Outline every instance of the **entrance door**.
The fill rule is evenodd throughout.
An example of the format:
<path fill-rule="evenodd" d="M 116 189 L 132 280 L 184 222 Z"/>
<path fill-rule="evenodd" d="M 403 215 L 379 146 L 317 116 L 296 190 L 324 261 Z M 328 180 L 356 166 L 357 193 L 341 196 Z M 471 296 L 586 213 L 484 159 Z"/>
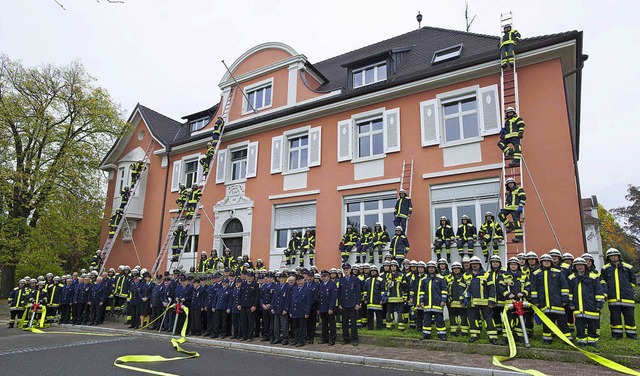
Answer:
<path fill-rule="evenodd" d="M 223 239 L 224 245 L 226 248 L 230 249 L 235 260 L 237 257 L 242 256 L 242 246 L 243 240 L 242 236 L 243 228 L 241 221 L 236 218 L 232 220 L 225 226 Z"/>

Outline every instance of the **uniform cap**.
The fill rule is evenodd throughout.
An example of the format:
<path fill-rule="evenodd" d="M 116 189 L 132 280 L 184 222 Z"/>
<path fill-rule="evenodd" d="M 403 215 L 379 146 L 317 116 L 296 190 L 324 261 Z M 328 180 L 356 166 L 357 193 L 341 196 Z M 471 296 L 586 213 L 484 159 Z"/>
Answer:
<path fill-rule="evenodd" d="M 351 265 L 349 263 L 346 263 L 342 264 L 342 269 L 351 269 Z"/>

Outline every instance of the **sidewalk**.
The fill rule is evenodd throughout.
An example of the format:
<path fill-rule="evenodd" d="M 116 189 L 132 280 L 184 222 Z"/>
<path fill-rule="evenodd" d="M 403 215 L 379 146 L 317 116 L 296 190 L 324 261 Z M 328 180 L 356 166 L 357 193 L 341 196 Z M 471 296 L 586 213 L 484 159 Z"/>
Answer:
<path fill-rule="evenodd" d="M 367 344 L 366 338 L 362 338 L 358 347 L 338 343 L 332 347 L 317 344 L 307 345 L 302 348 L 294 348 L 290 346 L 274 345 L 256 339 L 250 343 L 231 340 L 211 339 L 207 337 L 199 337 L 187 336 L 186 346 L 202 345 L 282 355 L 366 365 L 457 375 L 507 376 L 519 374 L 492 365 L 492 357 L 488 355 L 400 347 L 389 347 Z M 549 375 L 578 375 L 601 376 L 617 374 L 613 371 L 598 365 L 579 363 L 569 363 L 541 360 L 517 358 L 504 364 L 524 369 L 534 369 Z M 130 329 L 125 329 L 123 324 L 115 322 L 108 322 L 98 327 L 91 327 L 63 325 L 66 330 L 91 331 L 102 331 L 124 333 L 132 333 Z M 144 337 L 157 338 L 168 338 L 169 334 L 146 330 L 141 330 L 133 334 Z M 583 355 L 576 352 L 575 356 L 586 360 Z"/>

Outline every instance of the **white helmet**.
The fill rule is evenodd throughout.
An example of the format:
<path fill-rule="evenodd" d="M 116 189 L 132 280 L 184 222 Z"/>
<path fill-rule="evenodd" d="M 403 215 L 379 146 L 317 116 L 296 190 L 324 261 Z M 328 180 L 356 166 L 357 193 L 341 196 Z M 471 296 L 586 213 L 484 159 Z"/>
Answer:
<path fill-rule="evenodd" d="M 516 113 L 515 109 L 512 107 L 506 107 L 508 108 L 504 111 L 507 113 L 511 112 Z"/>
<path fill-rule="evenodd" d="M 477 263 L 477 264 L 481 264 L 481 261 L 479 257 L 478 256 L 475 256 L 471 257 L 469 262 L 472 264 Z"/>
<path fill-rule="evenodd" d="M 507 185 L 511 183 L 514 183 L 515 185 L 516 182 L 514 178 L 508 178 L 505 183 Z"/>

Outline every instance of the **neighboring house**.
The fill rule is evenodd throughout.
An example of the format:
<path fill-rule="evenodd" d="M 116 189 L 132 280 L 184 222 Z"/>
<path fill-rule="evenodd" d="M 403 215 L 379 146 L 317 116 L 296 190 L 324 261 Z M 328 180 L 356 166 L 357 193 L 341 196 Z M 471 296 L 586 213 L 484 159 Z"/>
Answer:
<path fill-rule="evenodd" d="M 604 264 L 604 255 L 602 245 L 602 240 L 600 232 L 600 226 L 601 222 L 598 215 L 598 201 L 596 196 L 594 194 L 589 198 L 585 198 L 581 199 L 581 204 L 583 220 L 583 227 L 586 244 L 586 252 L 592 255 L 596 266 L 599 271 Z"/>
<path fill-rule="evenodd" d="M 501 124 L 499 37 L 426 27 L 316 63 L 284 43 L 265 43 L 248 50 L 229 67 L 245 96 L 236 90 L 222 142 L 203 197 L 199 220 L 192 228 L 188 258 L 180 264 L 187 269 L 195 263 L 196 251 L 217 249 L 220 255 L 224 244 L 236 254 L 248 253 L 252 259 L 262 258 L 270 269 L 281 267 L 282 254 L 292 230 L 317 229 L 316 261 L 320 268 L 339 266 L 338 244 L 347 224 L 372 225 L 379 220 L 392 235 L 393 208 L 404 161 L 414 160 L 412 200 L 414 211 L 409 224 L 410 259 L 431 260 L 430 246 L 439 216 L 446 215 L 456 227 L 464 213 L 479 227 L 486 211 L 498 213 L 502 156 L 496 145 Z M 520 111 L 527 125 L 523 144 L 525 160 L 544 202 L 538 200 L 528 176 L 523 181 L 528 193 L 526 212 L 527 249 L 542 253 L 557 246 L 543 210 L 544 206 L 563 248 L 580 255 L 585 250 L 577 171 L 579 150 L 582 49 L 582 32 L 573 31 L 521 40 L 517 50 Z M 149 173 L 138 196 L 139 202 L 129 219 L 132 241 L 118 241 L 107 264 L 137 264 L 136 251 L 144 267 L 151 267 L 171 223 L 179 183 L 189 183 L 202 174 L 197 161 L 211 135 L 212 123 L 219 106 L 188 116 L 180 124 L 138 104 L 131 116 L 132 134 L 117 141 L 101 167 L 110 175 L 106 214 L 118 203 L 113 191 L 125 179 L 120 172 L 144 150 L 152 136 L 159 142 L 152 158 Z M 234 80 L 228 72 L 221 80 L 222 104 L 228 99 Z M 106 239 L 106 221 L 101 239 Z"/>

